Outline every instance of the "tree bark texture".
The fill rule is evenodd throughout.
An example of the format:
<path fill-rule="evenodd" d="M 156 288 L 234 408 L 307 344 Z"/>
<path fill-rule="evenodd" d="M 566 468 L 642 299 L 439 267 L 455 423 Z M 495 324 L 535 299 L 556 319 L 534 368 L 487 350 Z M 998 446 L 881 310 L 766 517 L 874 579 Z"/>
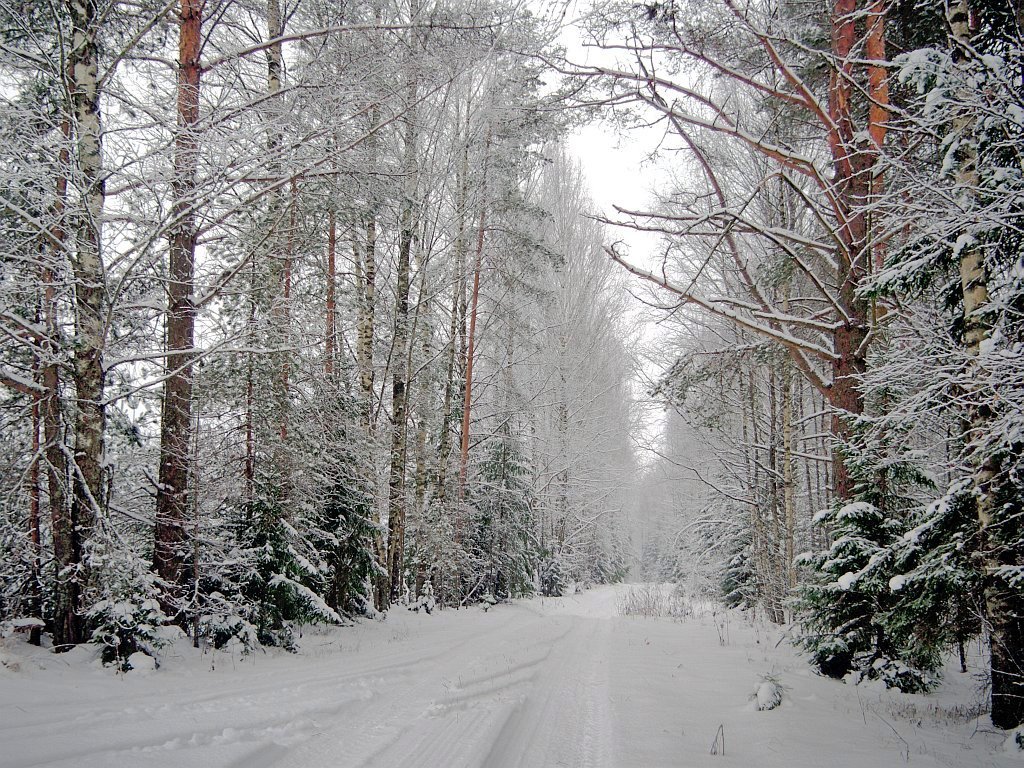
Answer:
<path fill-rule="evenodd" d="M 405 183 L 399 219 L 396 303 L 392 360 L 392 424 L 389 485 L 388 549 L 389 597 L 393 603 L 402 595 L 405 535 L 407 508 L 406 488 L 408 399 L 407 393 L 408 377 L 407 369 L 411 252 L 416 231 L 415 208 L 417 191 L 416 170 L 416 150 L 418 138 L 417 113 L 415 107 L 418 85 L 414 76 L 407 87 L 409 95 L 404 134 L 405 141 L 403 167 L 405 174 Z"/>
<path fill-rule="evenodd" d="M 71 157 L 71 120 L 66 118 L 62 123 L 63 144 L 58 157 L 59 176 L 57 180 L 54 207 L 55 225 L 51 231 L 52 257 L 42 268 L 44 338 L 43 343 L 42 382 L 44 393 L 41 402 L 48 503 L 57 577 L 55 581 L 53 635 L 55 646 L 78 641 L 78 582 L 66 577 L 66 569 L 74 567 L 73 529 L 67 495 L 67 456 L 64 449 L 63 426 L 58 359 L 60 346 L 56 289 L 58 266 L 63 260 L 67 243 L 67 232 L 65 224 L 67 191 Z"/>
<path fill-rule="evenodd" d="M 103 441 L 105 421 L 103 352 L 105 344 L 105 273 L 101 248 L 101 225 L 105 196 L 102 168 L 102 137 L 98 67 L 100 18 L 96 0 L 71 0 L 69 7 L 72 29 L 72 40 L 69 58 L 70 85 L 82 209 L 78 218 L 73 260 L 75 295 L 75 349 L 73 373 L 76 395 L 74 435 L 73 494 L 70 519 L 54 531 L 59 579 L 68 583 L 60 596 L 67 602 L 58 606 L 55 639 L 56 643 L 77 643 L 86 640 L 82 615 L 82 592 L 86 578 L 86 546 L 103 506 Z"/>
<path fill-rule="evenodd" d="M 843 447 L 850 439 L 849 420 L 864 412 L 864 399 L 857 382 L 866 370 L 868 327 L 868 304 L 858 293 L 870 263 L 868 207 L 876 178 L 877 150 L 857 135 L 853 99 L 859 96 L 854 86 L 858 9 L 856 0 L 835 0 L 832 22 L 832 51 L 836 64 L 830 75 L 828 107 L 830 120 L 829 139 L 834 171 L 833 185 L 838 221 L 837 286 L 840 324 L 835 332 L 830 403 L 833 409 L 832 432 L 835 443 L 833 450 L 833 485 L 836 499 L 845 500 L 853 498 L 855 481 L 850 475 Z M 877 17 L 873 23 L 882 24 Z"/>
<path fill-rule="evenodd" d="M 154 561 L 156 573 L 171 588 L 184 584 L 184 563 L 187 552 L 186 531 L 193 421 L 191 413 L 192 404 L 195 310 L 193 279 L 197 235 L 195 214 L 199 143 L 197 125 L 199 118 L 201 31 L 204 0 L 180 0 L 179 58 L 177 100 L 177 119 L 172 186 L 172 212 L 174 224 L 171 230 L 168 258 L 168 305 L 165 324 L 166 344 L 166 367 L 161 428 L 161 443 L 155 538 Z"/>
<path fill-rule="evenodd" d="M 959 274 L 963 297 L 964 342 L 969 359 L 967 385 L 969 389 L 966 442 L 972 473 L 980 539 L 979 555 L 983 578 L 984 603 L 989 635 L 991 683 L 991 720 L 997 728 L 1012 729 L 1024 723 L 1024 595 L 1004 574 L 1007 569 L 1019 568 L 1022 560 L 1019 517 L 1024 513 L 1023 505 L 1004 468 L 1004 455 L 983 444 L 984 435 L 991 434 L 996 405 L 991 400 L 991 391 L 984 385 L 984 348 L 992 333 L 992 322 L 988 312 L 989 299 L 988 274 L 983 247 L 973 237 L 959 254 Z M 978 146 L 974 137 L 975 115 L 966 108 L 953 119 L 953 132 L 961 138 L 957 156 L 956 183 L 959 190 L 961 207 L 968 211 L 976 206 L 975 197 L 980 186 Z M 955 59 L 964 62 L 970 55 L 970 7 L 967 0 L 958 0 L 946 6 Z"/>

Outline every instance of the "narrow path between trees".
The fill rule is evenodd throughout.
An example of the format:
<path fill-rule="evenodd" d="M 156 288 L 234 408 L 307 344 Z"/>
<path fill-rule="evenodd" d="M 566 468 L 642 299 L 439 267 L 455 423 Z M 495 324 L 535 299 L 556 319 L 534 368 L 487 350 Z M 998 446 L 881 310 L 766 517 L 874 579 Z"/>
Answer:
<path fill-rule="evenodd" d="M 771 635 L 724 614 L 709 612 L 680 619 L 618 616 L 617 604 L 629 587 L 604 587 L 563 598 L 525 601 L 484 612 L 478 608 L 422 616 L 395 609 L 387 620 L 303 637 L 301 655 L 258 653 L 242 660 L 223 653 L 202 655 L 184 647 L 169 655 L 156 673 L 115 675 L 84 658 L 85 650 L 63 656 L 33 655 L 28 646 L 6 647 L 5 666 L 0 666 L 0 766 L 127 766 L 352 767 L 495 768 L 679 766 L 896 766 L 910 758 L 913 765 L 988 765 L 995 735 L 956 726 L 946 732 L 917 730 L 906 716 L 911 706 L 942 707 L 943 698 L 904 697 L 816 678 Z M 757 712 L 751 696 L 765 675 L 772 675 L 785 687 L 785 703 L 775 711 Z M 709 754 L 721 726 L 726 755 Z"/>

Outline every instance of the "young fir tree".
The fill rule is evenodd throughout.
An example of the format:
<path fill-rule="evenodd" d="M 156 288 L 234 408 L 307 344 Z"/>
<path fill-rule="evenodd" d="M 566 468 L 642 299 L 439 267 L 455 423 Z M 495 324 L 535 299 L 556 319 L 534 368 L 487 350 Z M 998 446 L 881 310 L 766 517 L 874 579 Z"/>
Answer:
<path fill-rule="evenodd" d="M 904 527 L 869 502 L 859 501 L 820 513 L 815 519 L 816 523 L 830 526 L 834 540 L 828 550 L 804 555 L 800 561 L 814 573 L 801 588 L 795 605 L 801 617 L 802 633 L 797 642 L 823 674 L 840 679 L 852 671 L 868 677 L 877 677 L 899 654 L 880 617 L 893 608 L 895 599 L 889 585 L 891 575 L 892 545 L 904 534 Z"/>
<path fill-rule="evenodd" d="M 270 499 L 260 497 L 251 505 L 240 533 L 250 559 L 248 572 L 242 582 L 242 594 L 250 601 L 253 609 L 252 623 L 255 627 L 260 644 L 279 646 L 291 649 L 294 645 L 294 623 L 305 621 L 314 617 L 302 586 L 304 581 L 315 577 L 316 573 L 306 560 L 296 557 L 295 545 L 300 544 L 297 531 L 285 518 Z"/>
<path fill-rule="evenodd" d="M 854 474 L 857 500 L 819 512 L 814 522 L 829 531 L 832 543 L 824 550 L 803 555 L 800 560 L 810 573 L 794 601 L 802 631 L 797 643 L 822 673 L 839 679 L 852 672 L 861 678 L 882 679 L 888 686 L 907 691 L 925 690 L 933 684 L 940 659 L 934 648 L 915 632 L 916 623 L 928 620 L 928 603 L 914 603 L 894 587 L 893 578 L 898 575 L 914 488 L 927 483 L 898 435 L 889 428 L 876 429 L 864 418 L 851 428 L 852 440 L 842 447 L 847 464 Z"/>
<path fill-rule="evenodd" d="M 728 540 L 726 551 L 726 558 L 720 574 L 720 588 L 723 601 L 729 608 L 752 609 L 758 604 L 758 596 L 757 581 L 749 529 L 744 527 L 735 527 L 726 533 Z"/>
<path fill-rule="evenodd" d="M 360 468 L 361 443 L 356 437 L 360 435 L 358 404 L 345 388 L 335 395 L 332 411 L 333 439 L 322 444 L 330 446 L 330 450 L 321 453 L 314 465 L 317 469 L 317 485 L 322 487 L 322 493 L 317 496 L 310 538 L 321 564 L 315 586 L 335 613 L 349 615 L 366 613 L 372 602 L 369 584 L 375 567 L 373 539 L 376 530 L 372 518 L 373 499 Z"/>
<path fill-rule="evenodd" d="M 939 668 L 943 651 L 951 647 L 957 647 L 962 671 L 966 671 L 965 644 L 981 633 L 983 612 L 982 577 L 977 565 L 978 536 L 974 505 L 968 482 L 960 481 L 952 486 L 942 498 L 915 511 L 909 520 L 911 527 L 895 546 L 895 574 L 890 581 L 890 587 L 899 597 L 896 606 L 884 617 L 889 633 L 902 639 L 906 658 L 920 668 Z"/>
<path fill-rule="evenodd" d="M 565 573 L 565 568 L 559 553 L 552 553 L 543 560 L 540 569 L 540 594 L 546 597 L 559 597 L 565 595 L 569 586 Z"/>
<path fill-rule="evenodd" d="M 506 429 L 490 442 L 485 459 L 478 468 L 478 481 L 472 489 L 477 514 L 475 538 L 481 566 L 484 586 L 480 591 L 482 595 L 488 593 L 499 599 L 525 596 L 532 593 L 537 556 L 533 533 L 534 523 L 528 480 L 528 468 L 521 450 Z"/>

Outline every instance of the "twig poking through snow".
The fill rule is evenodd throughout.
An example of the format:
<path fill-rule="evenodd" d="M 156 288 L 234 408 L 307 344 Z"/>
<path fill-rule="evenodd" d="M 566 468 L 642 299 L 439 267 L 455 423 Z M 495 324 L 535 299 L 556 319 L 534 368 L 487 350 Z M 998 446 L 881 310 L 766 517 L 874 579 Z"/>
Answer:
<path fill-rule="evenodd" d="M 714 756 L 717 755 L 725 756 L 725 748 L 724 725 L 720 724 L 716 733 L 716 735 L 710 749 L 710 754 Z"/>

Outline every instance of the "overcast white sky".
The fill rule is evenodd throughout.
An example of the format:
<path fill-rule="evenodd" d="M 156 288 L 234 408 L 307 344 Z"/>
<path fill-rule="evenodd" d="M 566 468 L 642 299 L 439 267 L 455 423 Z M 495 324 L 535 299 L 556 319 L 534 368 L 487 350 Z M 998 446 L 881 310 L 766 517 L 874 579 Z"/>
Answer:
<path fill-rule="evenodd" d="M 649 156 L 660 135 L 653 130 L 633 131 L 620 135 L 610 126 L 595 122 L 576 132 L 567 139 L 568 148 L 578 161 L 589 183 L 590 193 L 598 212 L 615 219 L 614 205 L 643 210 L 651 201 L 651 191 L 665 174 L 649 161 Z M 644 464 L 656 457 L 643 449 L 643 444 L 658 443 L 664 428 L 664 412 L 660 404 L 643 402 L 650 378 L 660 375 L 659 367 L 646 358 L 646 349 L 636 349 L 644 374 L 638 375 L 634 383 L 634 394 L 640 401 L 642 429 L 635 437 L 639 441 L 637 457 Z M 659 237 L 628 229 L 608 227 L 607 242 L 624 241 L 632 262 L 649 265 L 656 260 L 659 248 Z M 631 298 L 628 326 L 637 332 L 638 342 L 645 347 L 659 343 L 660 328 L 653 322 L 651 310 Z M 625 276 L 624 284 L 642 288 L 636 279 Z"/>
<path fill-rule="evenodd" d="M 651 159 L 664 137 L 661 126 L 618 130 L 611 122 L 595 121 L 573 132 L 566 140 L 567 148 L 579 163 L 588 183 L 595 211 L 612 219 L 617 218 L 614 205 L 635 210 L 645 210 L 653 206 L 654 191 L 665 187 L 671 174 L 672 153 Z M 661 375 L 660 366 L 648 359 L 645 349 L 635 349 L 643 370 L 634 383 L 634 395 L 640 399 L 642 429 L 638 436 L 638 458 L 645 463 L 653 459 L 655 455 L 643 450 L 643 443 L 659 443 L 664 429 L 665 412 L 660 404 L 643 401 L 650 379 Z M 660 238 L 625 228 L 608 227 L 607 243 L 621 241 L 632 262 L 654 269 L 661 247 Z M 625 324 L 635 335 L 640 346 L 649 348 L 658 345 L 662 331 L 655 321 L 656 314 L 639 301 L 631 300 L 629 317 Z M 583 47 L 579 36 L 570 23 L 563 28 L 562 41 L 571 60 L 580 64 L 595 63 L 595 58 L 610 59 L 610 54 Z M 643 291 L 639 280 L 626 276 L 622 283 Z M 575 8 L 578 14 L 583 3 L 576 3 Z"/>

